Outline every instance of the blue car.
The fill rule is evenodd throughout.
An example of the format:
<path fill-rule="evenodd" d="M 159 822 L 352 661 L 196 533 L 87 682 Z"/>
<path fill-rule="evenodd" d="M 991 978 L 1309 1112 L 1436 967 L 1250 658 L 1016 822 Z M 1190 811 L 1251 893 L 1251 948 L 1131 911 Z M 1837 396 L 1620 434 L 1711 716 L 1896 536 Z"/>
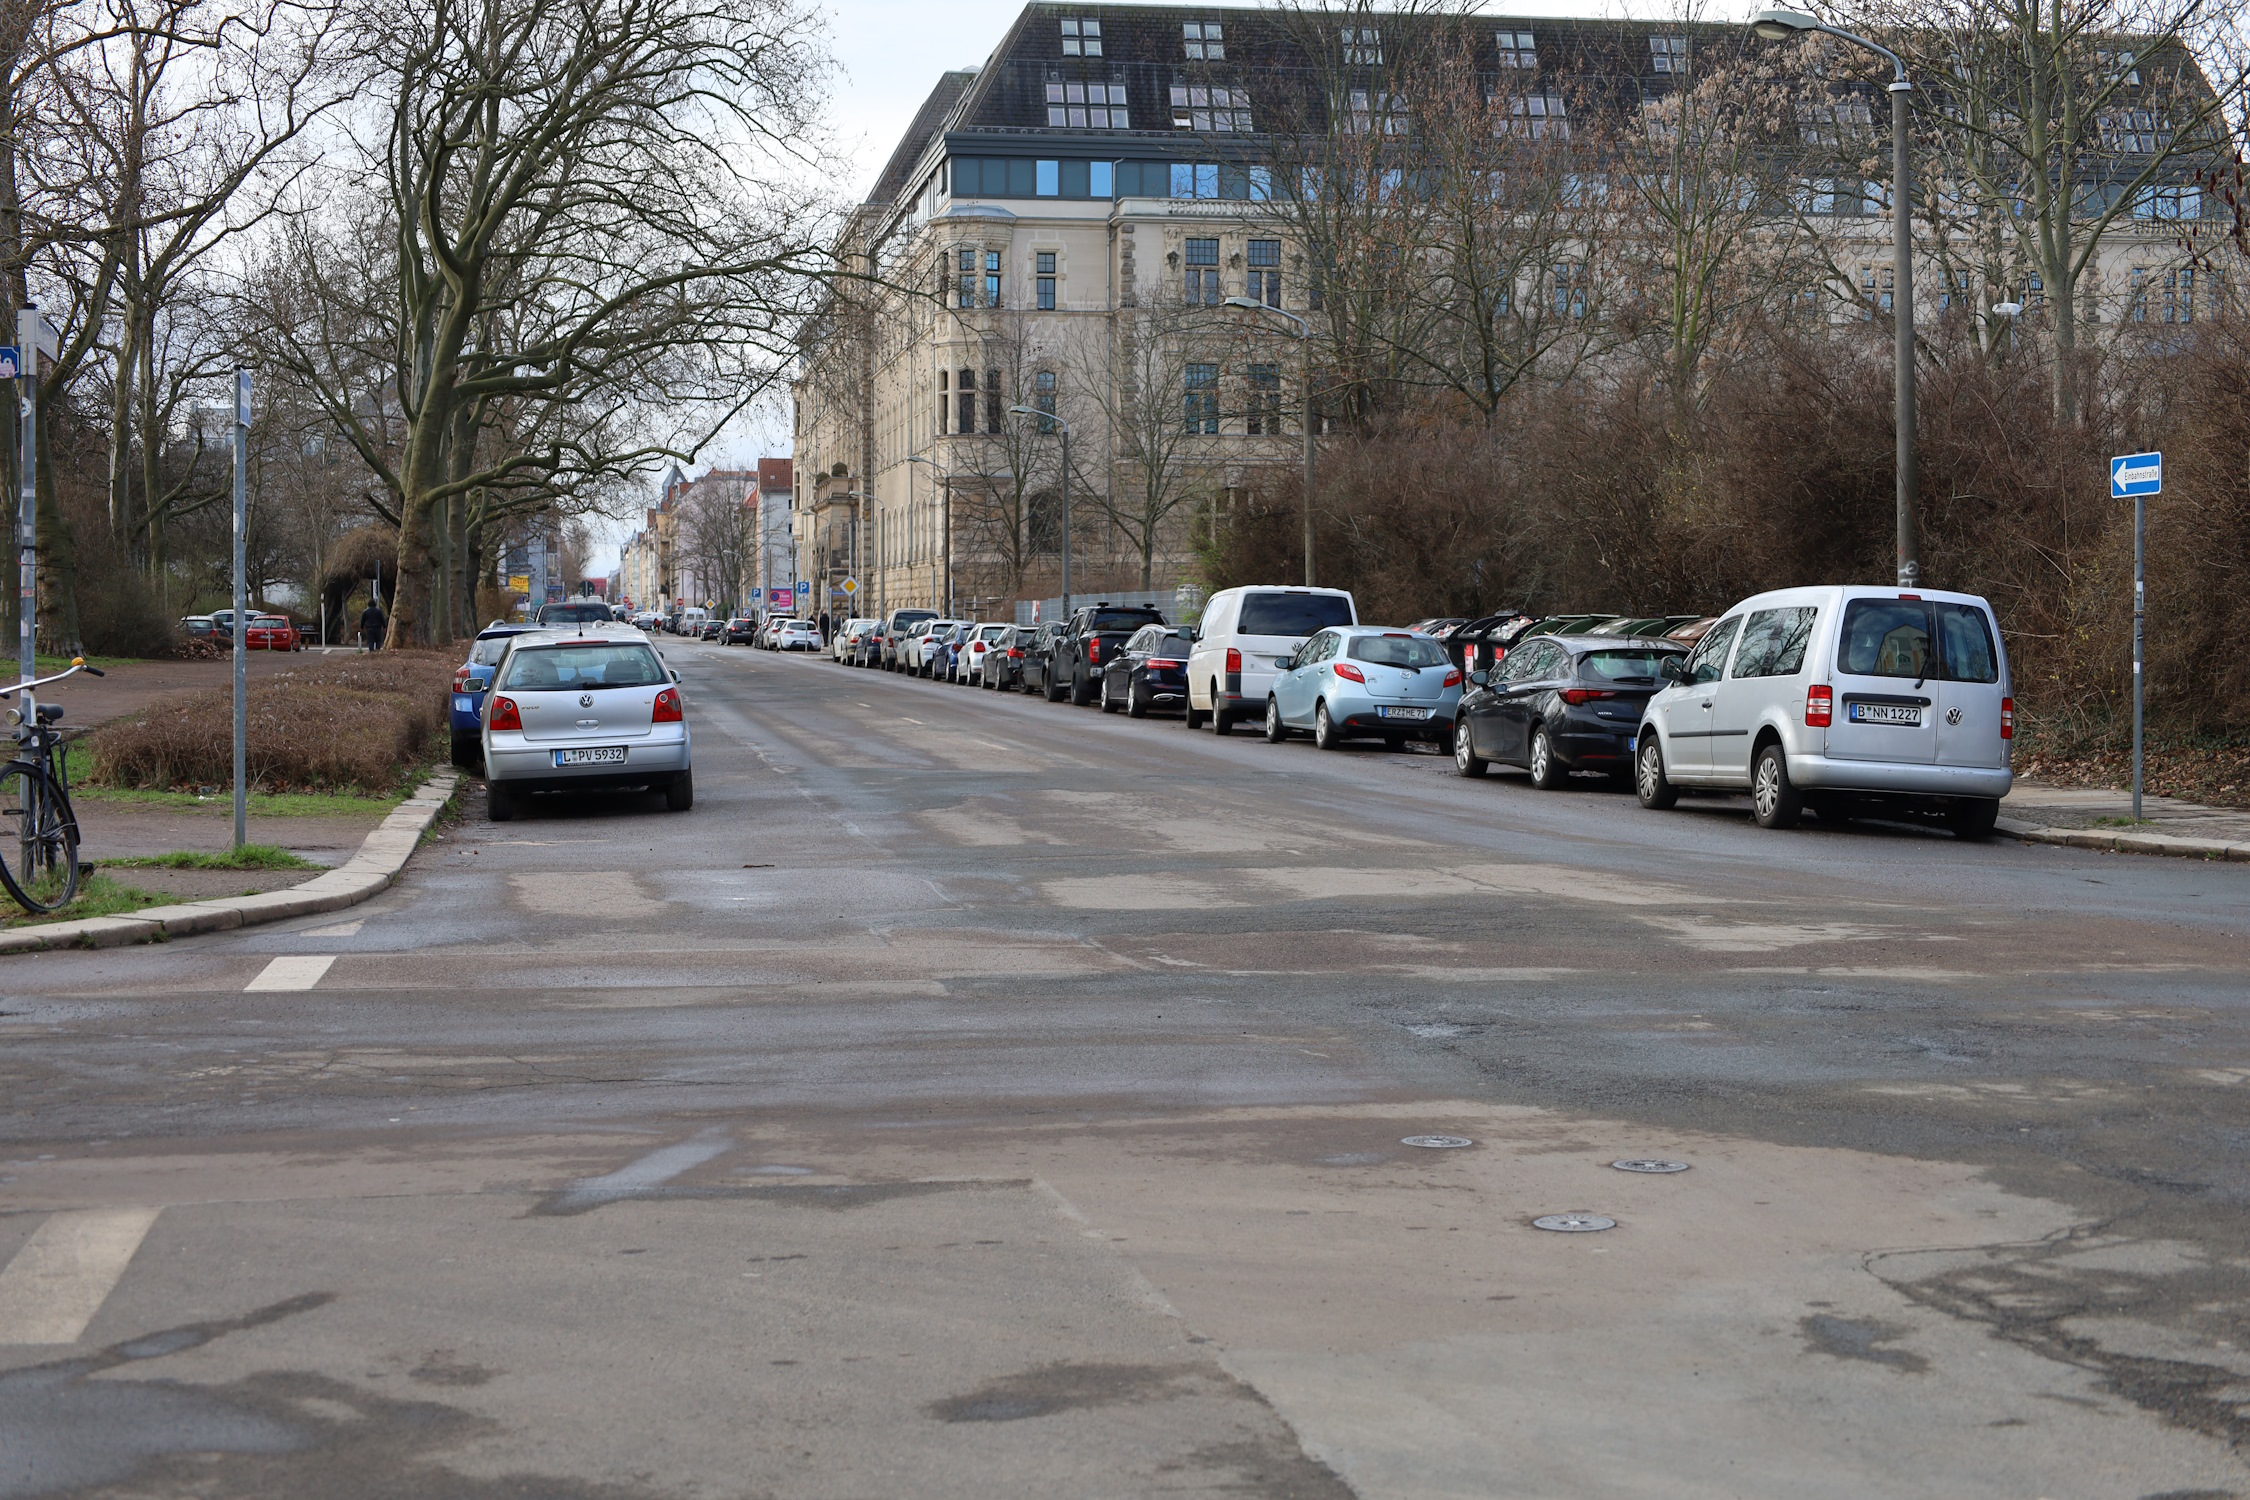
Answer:
<path fill-rule="evenodd" d="M 457 671 L 449 698 L 449 721 L 452 764 L 473 770 L 480 762 L 483 703 L 494 671 L 510 638 L 538 627 L 527 624 L 493 624 L 478 634 L 467 660 Z"/>
<path fill-rule="evenodd" d="M 1265 738 L 1276 744 L 1297 732 L 1310 732 L 1320 749 L 1337 749 L 1348 739 L 1371 736 L 1395 751 L 1414 738 L 1449 745 L 1462 693 L 1463 675 L 1439 641 L 1411 632 L 1357 625 L 1331 627 L 1317 632 L 1280 665 L 1265 705 Z"/>

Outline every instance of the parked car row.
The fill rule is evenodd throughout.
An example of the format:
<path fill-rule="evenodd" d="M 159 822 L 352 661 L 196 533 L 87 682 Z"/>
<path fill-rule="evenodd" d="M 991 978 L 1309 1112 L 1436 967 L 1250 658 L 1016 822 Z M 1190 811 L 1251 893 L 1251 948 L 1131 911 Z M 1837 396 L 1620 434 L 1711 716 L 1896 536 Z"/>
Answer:
<path fill-rule="evenodd" d="M 1177 711 L 1189 729 L 1259 723 L 1270 743 L 1305 735 L 1325 751 L 1367 739 L 1397 751 L 1418 740 L 1440 746 L 1463 777 L 1482 777 L 1493 764 L 1518 767 L 1543 791 L 1590 773 L 1653 809 L 1671 808 L 1683 792 L 1748 792 L 1759 824 L 1786 828 L 1806 812 L 1837 823 L 1875 812 L 1934 817 L 1965 839 L 1988 836 L 2012 780 L 2013 705 L 2001 635 L 1989 604 L 1979 596 L 1826 585 L 1757 595 L 1718 616 L 1505 615 L 1425 620 L 1405 629 L 1363 625 L 1349 592 L 1318 588 L 1242 587 L 1213 594 L 1196 626 L 1172 625 L 1153 607 L 1096 602 L 1038 627 L 954 619 L 923 608 L 846 621 L 829 644 L 835 662 L 1144 716 Z"/>
<path fill-rule="evenodd" d="M 253 612 L 247 614 L 242 643 L 246 650 L 296 651 L 306 649 L 306 634 L 289 617 L 278 614 Z M 178 628 L 183 636 L 224 645 L 232 645 L 234 610 L 226 609 L 208 615 L 182 617 Z"/>

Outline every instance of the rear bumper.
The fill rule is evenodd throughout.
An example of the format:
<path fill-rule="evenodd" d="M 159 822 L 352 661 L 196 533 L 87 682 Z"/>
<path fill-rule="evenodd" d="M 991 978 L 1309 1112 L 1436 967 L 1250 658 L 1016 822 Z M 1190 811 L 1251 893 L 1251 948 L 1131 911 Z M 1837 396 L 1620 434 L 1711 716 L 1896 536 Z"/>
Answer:
<path fill-rule="evenodd" d="M 2012 768 L 1960 767 L 1923 764 L 1835 759 L 1823 755 L 1791 754 L 1788 759 L 1789 778 L 1796 787 L 1828 790 L 1998 799 L 2008 794 L 2013 784 Z"/>
<path fill-rule="evenodd" d="M 691 769 L 690 743 L 685 737 L 628 745 L 626 762 L 561 768 L 554 764 L 553 751 L 567 747 L 548 743 L 536 744 L 486 745 L 484 757 L 487 781 L 503 781 L 516 789 L 531 790 L 583 787 L 646 785 Z"/>

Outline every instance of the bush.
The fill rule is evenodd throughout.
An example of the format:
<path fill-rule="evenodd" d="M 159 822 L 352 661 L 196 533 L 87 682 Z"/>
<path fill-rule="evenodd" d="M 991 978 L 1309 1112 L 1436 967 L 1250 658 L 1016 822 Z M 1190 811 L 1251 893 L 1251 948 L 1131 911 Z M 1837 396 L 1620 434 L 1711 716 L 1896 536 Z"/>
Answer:
<path fill-rule="evenodd" d="M 454 662 L 452 655 L 422 651 L 390 651 L 332 658 L 256 679 L 249 684 L 247 767 L 251 784 L 260 791 L 391 791 L 415 765 L 444 725 Z M 136 717 L 100 728 L 91 738 L 91 777 L 96 785 L 167 790 L 230 784 L 232 775 L 232 690 L 187 694 L 153 704 Z"/>

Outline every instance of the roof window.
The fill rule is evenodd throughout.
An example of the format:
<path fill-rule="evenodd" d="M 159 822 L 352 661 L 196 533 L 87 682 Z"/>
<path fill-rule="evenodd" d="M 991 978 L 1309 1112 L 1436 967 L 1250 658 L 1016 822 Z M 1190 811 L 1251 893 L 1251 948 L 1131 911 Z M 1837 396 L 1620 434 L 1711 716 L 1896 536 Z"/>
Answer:
<path fill-rule="evenodd" d="M 1060 20 L 1062 51 L 1064 56 L 1102 57 L 1101 21 L 1093 18 L 1065 17 Z"/>
<path fill-rule="evenodd" d="M 1182 26 L 1185 55 L 1188 60 L 1203 61 L 1223 61 L 1225 56 L 1221 22 L 1216 21 L 1187 21 Z"/>

